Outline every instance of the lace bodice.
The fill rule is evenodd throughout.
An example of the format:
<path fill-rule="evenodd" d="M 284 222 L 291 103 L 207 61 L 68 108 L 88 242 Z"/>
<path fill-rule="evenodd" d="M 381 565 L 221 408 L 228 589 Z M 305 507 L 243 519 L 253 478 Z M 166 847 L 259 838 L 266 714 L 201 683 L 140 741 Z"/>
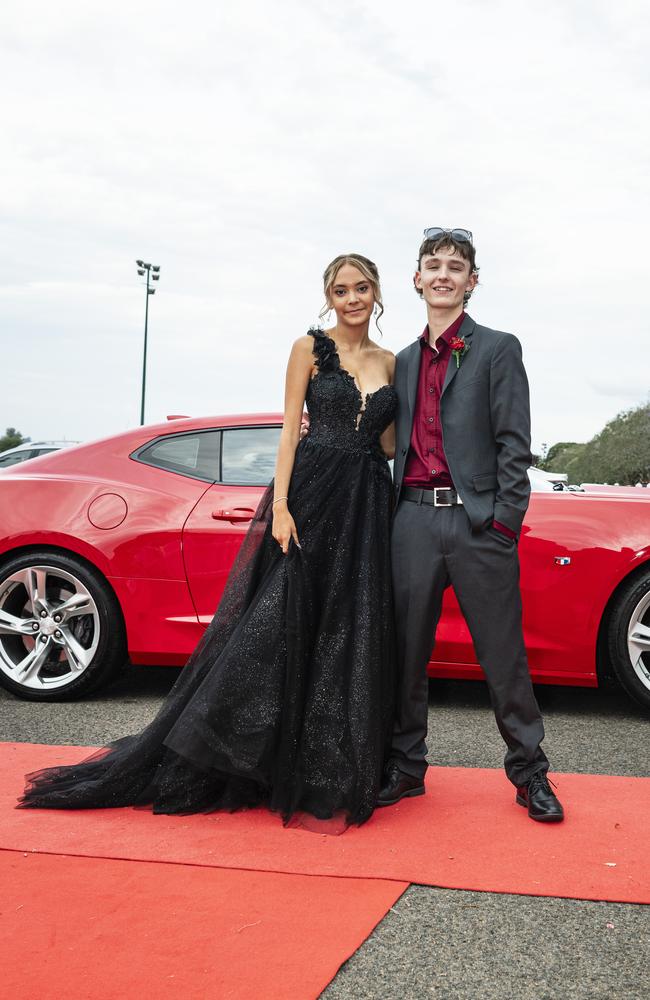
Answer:
<path fill-rule="evenodd" d="M 347 451 L 382 453 L 379 441 L 380 436 L 394 418 L 397 402 L 396 391 L 392 385 L 384 385 L 374 392 L 363 396 L 354 377 L 341 366 L 335 343 L 323 330 L 313 328 L 309 332 L 314 338 L 314 351 L 318 372 L 311 380 L 307 391 L 306 402 L 310 417 L 310 428 L 309 437 L 313 442 L 343 449 Z"/>

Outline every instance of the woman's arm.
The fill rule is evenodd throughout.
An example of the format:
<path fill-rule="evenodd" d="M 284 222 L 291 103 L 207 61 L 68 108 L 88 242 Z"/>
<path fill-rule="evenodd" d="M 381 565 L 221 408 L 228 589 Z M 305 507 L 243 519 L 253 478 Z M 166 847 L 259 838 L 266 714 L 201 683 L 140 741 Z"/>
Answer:
<path fill-rule="evenodd" d="M 273 536 L 286 555 L 291 537 L 299 547 L 298 536 L 294 520 L 289 510 L 287 500 L 289 486 L 295 458 L 295 452 L 300 439 L 300 429 L 306 392 L 313 368 L 313 338 L 307 335 L 300 338 L 294 343 L 288 363 L 286 376 L 284 416 L 276 463 L 274 486 L 273 522 L 272 531 Z"/>
<path fill-rule="evenodd" d="M 380 438 L 380 443 L 386 458 L 390 460 L 394 458 L 395 454 L 395 424 L 393 421 L 386 430 L 382 434 Z"/>

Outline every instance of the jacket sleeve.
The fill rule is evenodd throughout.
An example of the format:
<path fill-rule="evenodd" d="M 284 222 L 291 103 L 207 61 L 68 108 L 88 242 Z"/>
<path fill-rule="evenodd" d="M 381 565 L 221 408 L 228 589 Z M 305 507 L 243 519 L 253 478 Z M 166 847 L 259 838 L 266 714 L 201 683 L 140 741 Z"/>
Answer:
<path fill-rule="evenodd" d="M 395 486 L 399 489 L 401 485 L 408 448 L 408 438 L 410 434 L 408 427 L 407 375 L 408 369 L 408 357 L 405 349 L 397 354 L 394 378 L 394 383 L 397 394 L 397 409 L 395 419 L 395 457 L 393 467 L 393 475 Z"/>
<path fill-rule="evenodd" d="M 519 534 L 528 505 L 530 494 L 528 471 L 532 458 L 530 448 L 530 406 L 528 381 L 523 362 L 521 345 L 515 336 L 508 334 L 502 337 L 497 344 L 491 361 L 490 378 L 490 408 L 492 427 L 497 449 L 497 490 L 495 502 L 494 519 Z"/>

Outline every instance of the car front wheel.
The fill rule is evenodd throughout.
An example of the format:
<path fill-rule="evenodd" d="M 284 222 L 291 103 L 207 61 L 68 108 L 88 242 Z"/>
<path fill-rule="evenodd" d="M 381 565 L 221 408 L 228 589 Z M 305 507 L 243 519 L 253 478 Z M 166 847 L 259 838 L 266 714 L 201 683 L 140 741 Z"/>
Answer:
<path fill-rule="evenodd" d="M 650 709 L 650 571 L 646 571 L 626 584 L 612 607 L 608 637 L 609 654 L 616 675 L 626 692 L 645 707 Z"/>
<path fill-rule="evenodd" d="M 36 701 L 53 701 L 77 698 L 104 684 L 120 670 L 126 659 L 125 631 L 119 604 L 105 579 L 95 570 L 76 557 L 59 552 L 37 551 L 15 557 L 0 566 L 0 684 L 21 698 Z"/>

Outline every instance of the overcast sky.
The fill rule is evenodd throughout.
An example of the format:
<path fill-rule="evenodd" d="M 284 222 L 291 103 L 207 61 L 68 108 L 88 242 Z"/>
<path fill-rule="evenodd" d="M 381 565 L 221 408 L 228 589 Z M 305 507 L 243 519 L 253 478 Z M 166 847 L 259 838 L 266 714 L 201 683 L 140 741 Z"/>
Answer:
<path fill-rule="evenodd" d="M 335 254 L 353 249 L 373 258 L 381 270 L 385 302 L 384 345 L 396 351 L 420 334 L 426 315 L 410 281 L 423 226 L 464 226 L 474 231 L 481 284 L 469 308 L 475 320 L 519 335 L 532 387 L 534 449 L 561 440 L 587 440 L 619 411 L 649 400 L 650 368 L 647 291 L 650 153 L 649 17 L 644 0 L 548 0 L 543 4 L 510 0 L 457 0 L 446 4 L 388 0 L 299 2 L 187 0 L 182 3 L 5 0 L 0 9 L 0 148 L 2 381 L 0 431 L 12 424 L 28 436 L 88 440 L 138 424 L 145 295 L 134 261 L 141 257 L 161 266 L 159 288 L 150 301 L 147 422 L 175 413 L 198 415 L 281 408 L 285 365 L 291 342 L 317 320 L 322 300 L 321 272 Z"/>

